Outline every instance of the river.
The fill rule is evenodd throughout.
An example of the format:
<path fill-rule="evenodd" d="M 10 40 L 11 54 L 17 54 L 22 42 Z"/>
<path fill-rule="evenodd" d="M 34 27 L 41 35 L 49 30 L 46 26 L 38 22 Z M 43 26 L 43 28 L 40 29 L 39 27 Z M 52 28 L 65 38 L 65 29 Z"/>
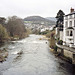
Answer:
<path fill-rule="evenodd" d="M 8 49 L 9 53 L 9 55 L 5 62 L 1 63 L 0 64 L 0 75 L 74 75 L 73 73 L 73 69 L 72 65 L 67 62 L 64 61 L 54 56 L 52 52 L 50 52 L 49 44 L 47 40 L 40 40 L 38 39 L 44 37 L 40 35 L 35 35 L 33 34 L 28 37 L 24 39 L 17 41 L 15 41 L 11 44 L 6 45 L 3 47 L 6 47 Z M 17 52 L 19 51 L 23 51 L 23 54 L 19 56 L 18 56 Z"/>

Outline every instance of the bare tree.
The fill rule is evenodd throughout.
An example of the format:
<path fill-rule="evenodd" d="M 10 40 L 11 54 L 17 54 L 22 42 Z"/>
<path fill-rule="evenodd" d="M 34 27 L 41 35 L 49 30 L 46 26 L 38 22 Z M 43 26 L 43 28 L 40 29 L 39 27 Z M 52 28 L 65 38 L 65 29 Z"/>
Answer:
<path fill-rule="evenodd" d="M 12 16 L 14 17 L 10 17 L 9 16 L 8 21 L 6 26 L 8 31 L 10 35 L 10 36 L 15 37 L 13 36 L 18 36 L 19 38 L 23 38 L 25 35 L 26 29 L 25 28 L 24 21 L 20 18 L 16 17 L 18 16 Z"/>

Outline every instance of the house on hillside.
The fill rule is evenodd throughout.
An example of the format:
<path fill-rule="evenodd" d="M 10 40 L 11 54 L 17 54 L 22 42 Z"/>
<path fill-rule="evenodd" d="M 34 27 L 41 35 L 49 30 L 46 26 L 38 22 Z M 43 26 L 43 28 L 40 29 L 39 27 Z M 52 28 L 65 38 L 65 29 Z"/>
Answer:
<path fill-rule="evenodd" d="M 63 34 L 63 45 L 66 45 L 70 47 L 75 47 L 75 12 L 73 8 L 71 8 L 70 11 L 70 13 L 64 16 L 64 21 Z"/>

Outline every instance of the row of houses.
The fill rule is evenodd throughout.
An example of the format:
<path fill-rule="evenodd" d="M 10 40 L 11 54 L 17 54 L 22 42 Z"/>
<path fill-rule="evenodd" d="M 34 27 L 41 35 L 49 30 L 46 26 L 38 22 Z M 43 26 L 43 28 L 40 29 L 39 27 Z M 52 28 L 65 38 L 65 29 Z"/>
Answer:
<path fill-rule="evenodd" d="M 64 15 L 64 17 L 63 24 L 61 24 L 58 26 L 56 26 L 56 39 L 62 40 L 63 41 L 63 45 L 71 47 L 74 47 L 75 49 L 75 11 L 72 7 L 70 10 L 70 13 L 66 15 Z"/>
<path fill-rule="evenodd" d="M 30 28 L 32 30 L 40 30 L 38 31 L 43 32 L 47 30 L 54 30 L 52 29 L 56 26 L 54 25 L 50 25 L 52 26 L 48 25 L 43 25 L 43 22 L 40 23 L 42 24 L 37 23 L 36 25 L 34 22 L 34 25 L 32 21 L 24 21 L 24 25 L 25 23 L 26 28 Z"/>

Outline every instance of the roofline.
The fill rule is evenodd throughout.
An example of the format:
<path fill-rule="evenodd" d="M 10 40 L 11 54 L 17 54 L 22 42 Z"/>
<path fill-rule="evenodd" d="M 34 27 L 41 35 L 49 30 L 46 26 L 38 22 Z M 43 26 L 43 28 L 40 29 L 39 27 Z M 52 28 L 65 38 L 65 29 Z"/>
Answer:
<path fill-rule="evenodd" d="M 73 13 L 71 13 L 63 16 L 67 16 L 70 15 L 75 14 L 75 12 Z"/>
<path fill-rule="evenodd" d="M 71 29 L 75 30 L 74 29 L 73 27 L 69 27 L 65 30 Z"/>

